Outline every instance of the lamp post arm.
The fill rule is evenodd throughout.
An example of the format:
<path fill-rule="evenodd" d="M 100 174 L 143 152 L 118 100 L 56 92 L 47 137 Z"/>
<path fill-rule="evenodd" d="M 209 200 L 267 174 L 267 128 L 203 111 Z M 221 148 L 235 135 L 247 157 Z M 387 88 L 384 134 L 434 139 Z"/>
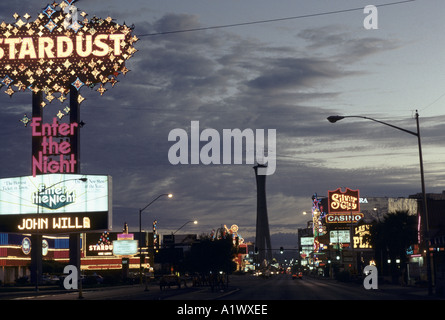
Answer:
<path fill-rule="evenodd" d="M 160 195 L 153 200 L 147 205 L 142 209 L 140 209 L 140 212 L 144 211 L 145 209 L 158 199 L 163 196 L 167 195 L 169 194 L 162 194 Z"/>
<path fill-rule="evenodd" d="M 397 126 L 391 124 L 378 120 L 369 117 L 361 116 L 345 116 L 341 118 L 360 118 L 369 120 L 385 125 L 402 131 L 418 137 L 419 135 L 419 133 L 418 132 L 414 132 Z"/>
<path fill-rule="evenodd" d="M 180 230 L 186 225 L 189 223 L 195 222 L 193 221 L 189 221 L 185 223 L 181 226 L 181 227 L 174 232 L 172 233 L 175 234 Z"/>

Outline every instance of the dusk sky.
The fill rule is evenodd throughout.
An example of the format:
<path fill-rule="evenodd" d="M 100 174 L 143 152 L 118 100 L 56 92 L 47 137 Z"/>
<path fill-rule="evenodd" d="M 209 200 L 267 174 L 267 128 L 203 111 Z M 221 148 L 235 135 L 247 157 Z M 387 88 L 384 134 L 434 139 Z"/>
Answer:
<path fill-rule="evenodd" d="M 149 230 L 154 219 L 158 220 L 158 232 L 165 235 L 173 232 L 189 220 L 199 220 L 198 225 L 188 224 L 180 233 L 208 233 L 222 225 L 238 224 L 240 236 L 254 241 L 256 216 L 256 186 L 253 164 L 170 164 L 168 150 L 176 143 L 167 139 L 173 129 L 183 129 L 190 135 L 191 121 L 199 121 L 200 131 L 211 127 L 222 135 L 223 129 L 259 129 L 276 130 L 276 171 L 265 179 L 272 248 L 278 247 L 280 238 L 296 239 L 297 228 L 305 226 L 308 218 L 301 213 L 310 210 L 312 194 L 327 195 L 327 191 L 343 187 L 360 190 L 360 197 L 406 197 L 421 191 L 417 142 L 416 137 L 371 121 L 349 118 L 332 125 L 325 119 L 331 115 L 365 115 L 415 132 L 415 110 L 419 110 L 427 192 L 442 192 L 445 188 L 445 152 L 443 124 L 445 120 L 445 37 L 443 33 L 444 0 L 393 1 L 389 0 L 322 0 L 312 1 L 290 0 L 214 0 L 82 0 L 74 3 L 79 10 L 100 18 L 112 17 L 117 22 L 135 26 L 134 33 L 140 40 L 133 45 L 138 51 L 125 65 L 132 71 L 118 77 L 119 82 L 102 96 L 94 90 L 82 88 L 81 120 L 87 124 L 81 130 L 81 174 L 110 174 L 113 179 L 113 231 L 121 231 L 124 223 L 128 223 L 130 231 L 138 231 L 138 210 L 163 193 L 174 193 L 173 199 L 161 198 L 144 211 L 142 228 Z M 31 115 L 31 92 L 16 93 L 11 99 L 3 90 L 0 94 L 0 133 L 2 137 L 0 178 L 31 175 L 31 129 L 18 121 L 26 114 Z M 8 23 L 15 21 L 12 15 L 29 13 L 34 19 L 49 2 L 23 0 L 0 3 L 0 19 Z M 362 10 L 367 4 L 378 7 L 378 29 L 367 30 L 362 23 L 367 16 Z M 44 114 L 53 114 L 65 106 L 56 100 L 45 107 Z M 164 33 L 190 29 L 206 29 L 177 33 Z M 260 21 L 256 24 L 233 25 Z"/>

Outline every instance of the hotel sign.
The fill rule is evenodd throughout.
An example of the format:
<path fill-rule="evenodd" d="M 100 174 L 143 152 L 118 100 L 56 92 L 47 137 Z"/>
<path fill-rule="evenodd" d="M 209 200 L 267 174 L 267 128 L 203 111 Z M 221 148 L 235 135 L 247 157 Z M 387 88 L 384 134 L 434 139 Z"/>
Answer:
<path fill-rule="evenodd" d="M 371 249 L 372 247 L 373 246 L 369 243 L 371 232 L 370 233 L 371 225 L 367 224 L 362 224 L 364 225 L 356 226 L 354 229 L 354 233 L 353 240 L 354 248 L 365 249 Z"/>
<path fill-rule="evenodd" d="M 95 17 L 89 18 L 87 13 L 81 12 L 73 5 L 74 0 L 64 0 L 59 3 L 55 2 L 46 6 L 34 19 L 27 13 L 22 16 L 16 13 L 13 16 L 15 21 L 11 23 L 1 22 L 0 27 L 0 81 L 7 88 L 5 92 L 11 96 L 18 91 L 30 90 L 36 93 L 41 91 L 46 94 L 48 101 L 54 99 L 53 93 L 61 93 L 61 98 L 68 93 L 71 85 L 78 90 L 84 86 L 88 87 L 101 86 L 97 91 L 102 95 L 106 90 L 104 86 L 107 82 L 114 86 L 116 79 L 119 74 L 125 74 L 129 71 L 125 66 L 125 62 L 137 51 L 132 44 L 139 39 L 132 35 L 132 29 L 124 24 L 117 24 L 110 16 L 104 19 Z"/>
<path fill-rule="evenodd" d="M 0 179 L 0 232 L 24 233 L 28 232 L 59 233 L 82 232 L 95 230 L 110 229 L 112 213 L 111 196 L 111 176 L 97 175 L 62 174 L 42 175 Z M 80 181 L 79 178 L 87 178 L 86 182 Z"/>
<path fill-rule="evenodd" d="M 328 213 L 347 213 L 358 212 L 360 211 L 359 200 L 359 190 L 353 190 L 346 188 L 345 192 L 341 192 L 341 187 L 333 191 L 328 191 Z"/>

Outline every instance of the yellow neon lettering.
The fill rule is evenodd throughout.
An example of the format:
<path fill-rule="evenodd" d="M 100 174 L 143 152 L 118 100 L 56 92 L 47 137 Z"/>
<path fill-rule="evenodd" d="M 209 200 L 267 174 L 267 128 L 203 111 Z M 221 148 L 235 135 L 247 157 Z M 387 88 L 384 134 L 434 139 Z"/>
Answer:
<path fill-rule="evenodd" d="M 121 41 L 125 39 L 125 35 L 123 34 L 111 34 L 110 36 L 109 34 L 109 39 L 114 41 L 114 52 L 113 54 L 117 56 L 120 55 L 121 55 L 121 45 L 120 47 Z"/>
<path fill-rule="evenodd" d="M 16 38 L 6 38 L 4 42 L 5 44 L 9 45 L 9 59 L 15 59 L 15 53 L 16 49 L 15 45 L 20 42 L 20 39 Z"/>
<path fill-rule="evenodd" d="M 32 59 L 36 59 L 37 57 L 34 46 L 32 38 L 23 38 L 22 40 L 22 44 L 20 50 L 19 57 L 17 58 L 22 59 L 23 59 L 27 56 Z"/>
<path fill-rule="evenodd" d="M 83 36 L 81 35 L 77 36 L 76 37 L 76 51 L 79 56 L 84 57 L 88 57 L 92 52 L 92 35 L 86 35 L 85 38 L 85 50 L 83 50 Z"/>
<path fill-rule="evenodd" d="M 73 50 L 73 44 L 72 40 L 68 37 L 64 36 L 61 36 L 57 37 L 57 57 L 60 58 L 64 58 L 68 57 L 72 54 Z"/>
<path fill-rule="evenodd" d="M 47 57 L 50 58 L 54 58 L 54 54 L 52 51 L 52 50 L 54 46 L 54 40 L 48 37 L 42 37 L 40 38 L 39 39 L 39 47 L 38 52 L 39 50 L 38 57 L 39 59 Z"/>
<path fill-rule="evenodd" d="M 98 56 L 105 56 L 108 54 L 109 48 L 108 44 L 104 42 L 102 42 L 102 40 L 106 40 L 108 39 L 108 35 L 104 34 L 96 36 L 94 42 L 95 47 L 97 47 L 101 49 L 102 50 L 95 50 L 93 51 L 93 55 Z"/>

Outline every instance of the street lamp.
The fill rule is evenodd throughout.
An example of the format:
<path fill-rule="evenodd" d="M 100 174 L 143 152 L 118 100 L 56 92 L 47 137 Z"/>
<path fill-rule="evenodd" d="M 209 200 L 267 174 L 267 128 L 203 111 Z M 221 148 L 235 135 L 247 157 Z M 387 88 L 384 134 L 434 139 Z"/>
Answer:
<path fill-rule="evenodd" d="M 47 189 L 50 189 L 58 184 L 70 181 L 79 181 L 86 182 L 88 178 L 82 177 L 84 178 L 76 178 L 63 180 L 53 184 L 49 187 L 43 186 L 41 190 L 40 187 L 37 190 L 37 219 L 38 221 L 41 193 L 43 192 Z M 36 238 L 37 242 L 36 246 L 38 251 L 35 252 L 39 252 L 37 256 L 40 257 L 41 252 L 42 250 L 41 245 L 41 241 L 39 235 L 39 229 L 37 228 Z M 38 284 L 40 279 L 39 268 L 36 261 L 35 270 L 36 282 L 35 291 L 38 292 L 39 290 Z M 40 259 L 42 258 L 38 258 L 36 259 Z"/>
<path fill-rule="evenodd" d="M 421 183 L 423 203 L 423 210 L 425 217 L 424 241 L 427 251 L 426 255 L 427 263 L 428 290 L 428 294 L 432 295 L 432 284 L 431 267 L 429 247 L 429 219 L 428 215 L 427 206 L 424 175 L 423 158 L 422 154 L 421 141 L 419 121 L 419 115 L 416 109 L 416 124 L 417 130 L 416 132 L 405 129 L 382 121 L 367 117 L 363 116 L 330 116 L 326 119 L 331 123 L 335 123 L 345 118 L 359 118 L 373 121 L 396 129 L 407 133 L 416 136 L 418 141 L 419 159 L 420 165 Z"/>
<path fill-rule="evenodd" d="M 140 262 L 140 266 L 139 270 L 140 278 L 140 282 L 142 285 L 142 233 L 141 220 L 142 212 L 147 208 L 153 203 L 160 198 L 164 196 L 168 196 L 166 197 L 171 198 L 173 197 L 173 194 L 169 193 L 167 194 L 161 194 L 154 199 L 142 209 L 139 209 L 139 244 Z"/>
<path fill-rule="evenodd" d="M 172 234 L 176 234 L 176 232 L 177 232 L 181 229 L 186 225 L 189 223 L 193 223 L 196 224 L 199 222 L 196 220 L 192 221 L 193 220 L 188 221 L 184 224 Z"/>

